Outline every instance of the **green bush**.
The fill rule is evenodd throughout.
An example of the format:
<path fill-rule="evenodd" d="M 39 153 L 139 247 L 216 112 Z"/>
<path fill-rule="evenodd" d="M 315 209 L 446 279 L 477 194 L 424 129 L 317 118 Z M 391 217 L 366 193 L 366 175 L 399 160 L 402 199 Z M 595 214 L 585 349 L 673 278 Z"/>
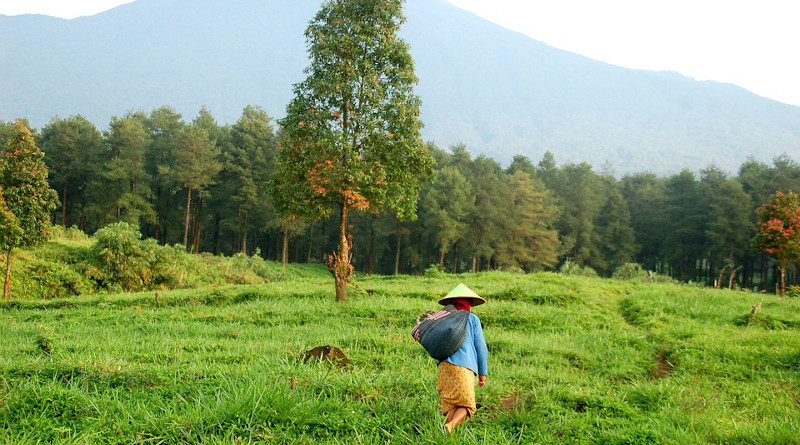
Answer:
<path fill-rule="evenodd" d="M 431 278 L 435 278 L 443 275 L 443 272 L 440 271 L 437 264 L 436 266 L 435 264 L 430 266 L 424 271 L 424 276 L 427 277 Z"/>
<path fill-rule="evenodd" d="M 63 263 L 50 261 L 38 258 L 31 261 L 23 263 L 20 271 L 19 268 L 13 278 L 16 283 L 14 293 L 28 297 L 47 299 L 70 297 L 93 292 L 95 283 L 78 271 Z"/>
<path fill-rule="evenodd" d="M 270 269 L 266 261 L 261 256 L 260 248 L 256 250 L 250 257 L 245 253 L 238 253 L 233 256 L 231 260 L 231 265 L 233 270 L 239 273 L 250 272 L 256 276 L 264 280 L 269 280 L 272 278 L 270 274 Z"/>
<path fill-rule="evenodd" d="M 139 291 L 161 286 L 165 288 L 176 287 L 179 282 L 178 271 L 178 261 L 183 254 L 182 247 L 159 246 L 154 239 L 142 240 L 138 227 L 122 222 L 107 225 L 94 234 L 95 243 L 90 250 L 90 259 L 93 265 L 87 271 L 87 275 L 97 281 L 99 285 L 110 290 Z"/>
<path fill-rule="evenodd" d="M 82 231 L 77 227 L 73 225 L 66 229 L 61 226 L 55 225 L 50 230 L 54 239 L 74 241 L 88 241 L 92 238 L 90 236 Z"/>
<path fill-rule="evenodd" d="M 579 265 L 569 260 L 566 260 L 559 270 L 561 274 L 573 276 L 594 277 L 598 276 L 597 272 L 589 266 L 585 266 Z"/>
<path fill-rule="evenodd" d="M 648 272 L 642 268 L 642 266 L 637 263 L 627 263 L 623 265 L 618 267 L 617 267 L 613 273 L 612 277 L 616 279 L 622 280 L 643 279 L 647 279 L 648 275 Z"/>

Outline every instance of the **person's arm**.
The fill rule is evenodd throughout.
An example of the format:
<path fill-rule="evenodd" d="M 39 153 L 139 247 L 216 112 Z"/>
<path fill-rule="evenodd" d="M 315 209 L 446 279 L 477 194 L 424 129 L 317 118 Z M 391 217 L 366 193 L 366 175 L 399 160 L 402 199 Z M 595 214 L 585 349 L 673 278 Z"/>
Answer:
<path fill-rule="evenodd" d="M 488 349 L 485 340 L 480 321 L 476 315 L 473 333 L 473 339 L 477 355 L 479 382 L 481 387 L 485 381 L 488 374 Z"/>

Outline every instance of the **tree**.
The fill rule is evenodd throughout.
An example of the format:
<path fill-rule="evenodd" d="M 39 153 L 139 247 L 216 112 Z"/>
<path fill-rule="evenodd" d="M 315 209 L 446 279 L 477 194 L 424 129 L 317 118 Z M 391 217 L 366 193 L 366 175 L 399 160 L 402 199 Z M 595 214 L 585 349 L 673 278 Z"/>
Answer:
<path fill-rule="evenodd" d="M 145 170 L 145 158 L 150 139 L 146 116 L 140 113 L 130 113 L 122 118 L 113 117 L 106 138 L 111 151 L 111 159 L 107 162 L 103 176 L 112 183 L 102 187 L 102 194 L 113 200 L 111 203 L 114 220 L 127 222 L 137 226 L 143 221 L 155 221 L 155 215 L 152 205 L 149 200 L 152 196 L 152 192 L 149 186 L 149 177 Z"/>
<path fill-rule="evenodd" d="M 744 190 L 739 180 L 727 178 L 725 174 L 711 169 L 702 170 L 701 183 L 703 187 L 704 200 L 709 206 L 707 217 L 708 221 L 705 236 L 708 248 L 710 264 L 715 265 L 719 268 L 719 277 L 716 282 L 718 286 L 722 286 L 722 276 L 726 271 L 729 275 L 728 287 L 732 288 L 735 275 L 743 266 L 743 261 L 736 261 L 744 256 L 744 251 L 748 246 L 748 240 L 753 237 L 752 205 L 750 197 Z"/>
<path fill-rule="evenodd" d="M 562 168 L 562 177 L 560 187 L 555 190 L 563 205 L 563 213 L 557 225 L 567 255 L 566 259 L 580 265 L 588 265 L 596 267 L 598 259 L 603 259 L 600 250 L 600 235 L 596 229 L 596 221 L 607 199 L 602 186 L 601 178 L 594 172 L 588 163 L 568 164 Z"/>
<path fill-rule="evenodd" d="M 24 123 L 18 121 L 9 138 L 3 155 L 0 159 L 0 231 L 0 248 L 6 255 L 6 272 L 4 290 L 4 298 L 10 298 L 10 288 L 12 253 L 15 248 L 33 246 L 46 240 L 48 236 L 50 212 L 56 207 L 58 200 L 56 192 L 50 188 L 47 179 L 48 170 L 43 161 L 44 154 L 38 148 L 30 131 Z"/>
<path fill-rule="evenodd" d="M 456 167 L 446 166 L 436 172 L 434 181 L 425 191 L 421 200 L 421 212 L 439 251 L 438 266 L 442 271 L 445 256 L 452 245 L 466 236 L 466 219 L 470 206 L 474 200 L 470 183 Z"/>
<path fill-rule="evenodd" d="M 180 200 L 175 200 L 174 191 L 179 185 L 173 182 L 175 178 L 160 174 L 163 169 L 168 169 L 176 163 L 176 155 L 178 144 L 178 137 L 182 128 L 187 124 L 181 120 L 183 116 L 170 106 L 162 106 L 152 111 L 145 121 L 150 133 L 150 139 L 145 157 L 145 169 L 149 178 L 151 194 L 150 199 L 154 208 L 154 213 L 152 233 L 155 239 L 165 244 L 169 243 L 169 231 L 171 219 L 171 210 L 180 208 Z M 206 122 L 201 108 L 200 121 Z"/>
<path fill-rule="evenodd" d="M 210 185 L 215 184 L 215 177 L 221 168 L 221 164 L 217 159 L 220 151 L 205 129 L 195 125 L 180 128 L 177 138 L 177 147 L 175 155 L 175 164 L 168 168 L 160 168 L 161 173 L 171 178 L 173 183 L 187 190 L 184 226 L 183 244 L 185 248 L 189 248 L 188 238 L 191 214 L 192 193 L 196 191 L 198 196 L 202 196 Z"/>
<path fill-rule="evenodd" d="M 503 235 L 503 210 L 506 206 L 502 196 L 505 178 L 505 174 L 498 162 L 480 154 L 463 172 L 471 184 L 473 202 L 468 206 L 466 242 L 470 249 L 472 258 L 471 271 L 474 273 L 479 271 L 481 258 L 490 259 L 494 256 L 496 249 Z M 457 151 L 454 151 L 454 158 L 458 158 Z"/>
<path fill-rule="evenodd" d="M 271 217 L 272 212 L 271 203 L 266 194 L 265 186 L 274 168 L 277 151 L 277 143 L 271 117 L 260 107 L 246 106 L 239 120 L 231 127 L 231 142 L 223 151 L 224 166 L 222 174 L 227 180 L 230 186 L 228 198 L 235 206 L 234 213 L 229 216 L 227 223 L 237 235 L 236 251 L 248 253 L 248 236 L 251 226 L 256 227 L 260 219 L 261 226 L 278 226 L 284 224 Z"/>
<path fill-rule="evenodd" d="M 44 153 L 49 167 L 51 184 L 61 195 L 61 226 L 67 227 L 68 213 L 73 214 L 72 221 L 77 223 L 84 231 L 86 227 L 86 189 L 99 170 L 97 165 L 105 149 L 101 134 L 92 123 L 82 116 L 78 115 L 65 119 L 54 119 L 42 129 L 42 133 L 39 145 Z M 68 212 L 68 197 L 79 204 L 70 208 L 79 210 Z"/>
<path fill-rule="evenodd" d="M 622 193 L 620 184 L 611 176 L 606 176 L 602 178 L 607 199 L 596 220 L 596 229 L 599 235 L 601 256 L 596 263 L 591 261 L 589 263 L 593 268 L 604 271 L 607 277 L 619 266 L 631 262 L 637 251 L 634 232 L 631 226 L 630 208 Z"/>
<path fill-rule="evenodd" d="M 685 281 L 697 278 L 697 261 L 700 257 L 703 249 L 707 218 L 707 209 L 703 203 L 700 187 L 695 175 L 685 168 L 683 171 L 669 178 L 666 184 L 665 214 L 666 218 L 665 254 L 677 268 L 677 273 L 680 279 Z"/>
<path fill-rule="evenodd" d="M 401 0 L 327 0 L 305 31 L 311 61 L 305 80 L 294 87 L 294 97 L 287 107 L 286 117 L 280 121 L 286 134 L 271 188 L 277 211 L 283 217 L 293 216 L 311 219 L 327 216 L 337 207 L 339 212 L 338 250 L 327 262 L 335 278 L 336 301 L 346 300 L 346 287 L 352 276 L 351 253 L 352 236 L 348 232 L 348 213 L 354 209 L 380 211 L 394 208 L 401 218 L 414 218 L 418 194 L 424 178 L 431 173 L 432 161 L 420 137 L 419 99 L 413 92 L 416 79 L 408 45 L 396 36 L 404 19 Z"/>
<path fill-rule="evenodd" d="M 663 247 L 665 235 L 664 227 L 666 223 L 663 209 L 665 205 L 665 180 L 659 179 L 654 173 L 638 173 L 623 177 L 621 181 L 621 191 L 630 211 L 630 220 L 635 238 L 635 249 L 639 251 L 635 259 L 647 269 L 663 273 L 663 269 L 658 266 L 663 265 Z"/>
<path fill-rule="evenodd" d="M 800 261 L 800 196 L 791 191 L 785 194 L 778 191 L 770 197 L 770 201 L 760 207 L 758 211 L 759 223 L 758 230 L 754 239 L 754 244 L 759 251 L 771 254 L 775 259 L 781 273 L 780 292 L 781 297 L 785 294 L 785 272 L 789 264 Z"/>
<path fill-rule="evenodd" d="M 530 175 L 522 168 L 511 174 L 504 191 L 505 213 L 503 220 L 506 226 L 502 229 L 505 235 L 499 243 L 497 261 L 502 267 L 520 267 L 528 271 L 542 270 L 546 267 L 552 267 L 557 262 L 559 246 L 558 233 L 553 227 L 558 215 L 558 208 L 552 203 L 552 199 L 543 185 L 532 180 Z"/>

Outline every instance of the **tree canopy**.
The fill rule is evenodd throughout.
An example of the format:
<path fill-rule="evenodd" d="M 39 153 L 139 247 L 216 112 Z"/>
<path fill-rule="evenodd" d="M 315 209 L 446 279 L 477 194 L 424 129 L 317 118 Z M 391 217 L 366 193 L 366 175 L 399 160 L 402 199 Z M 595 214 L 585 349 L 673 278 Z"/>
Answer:
<path fill-rule="evenodd" d="M 338 252 L 331 256 L 330 267 L 336 279 L 337 301 L 346 299 L 346 286 L 352 274 L 351 257 L 351 240 L 347 233 L 347 217 L 351 210 L 370 210 L 376 212 L 392 209 L 402 218 L 415 218 L 419 191 L 432 166 L 432 160 L 420 136 L 419 99 L 412 89 L 417 82 L 408 46 L 397 34 L 404 19 L 401 0 L 330 0 L 325 2 L 305 32 L 311 64 L 306 70 L 306 80 L 294 86 L 294 97 L 287 107 L 287 115 L 280 123 L 285 132 L 275 173 L 271 181 L 272 194 L 278 214 L 288 218 L 324 218 L 338 207 L 340 219 Z"/>
<path fill-rule="evenodd" d="M 43 160 L 44 155 L 36 145 L 32 133 L 23 122 L 18 121 L 11 133 L 0 161 L 0 204 L 3 208 L 0 212 L 0 249 L 6 253 L 6 274 L 4 290 L 4 298 L 10 298 L 11 253 L 13 249 L 30 246 L 43 242 L 49 235 L 50 213 L 57 205 L 58 197 L 55 191 L 50 188 L 47 177 L 48 169 Z"/>

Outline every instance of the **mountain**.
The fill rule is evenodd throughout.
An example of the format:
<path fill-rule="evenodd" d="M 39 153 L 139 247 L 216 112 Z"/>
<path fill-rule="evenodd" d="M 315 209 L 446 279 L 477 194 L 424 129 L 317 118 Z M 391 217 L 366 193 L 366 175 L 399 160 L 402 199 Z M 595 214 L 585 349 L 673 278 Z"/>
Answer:
<path fill-rule="evenodd" d="M 646 171 L 669 175 L 687 167 L 695 171 L 711 164 L 733 173 L 750 155 L 767 162 L 780 153 L 800 153 L 800 108 L 766 99 L 733 85 L 698 81 L 673 73 L 624 69 L 557 49 L 487 21 L 441 0 L 407 0 L 403 37 L 409 42 L 420 82 L 416 91 L 422 99 L 423 136 L 441 147 L 463 142 L 473 154 L 481 153 L 505 163 L 521 153 L 537 163 L 545 151 L 552 151 L 559 162 L 588 162 L 598 168 L 608 164 L 617 174 Z M 139 0 L 93 16 L 67 20 L 43 16 L 0 16 L 0 121 L 26 117 L 39 128 L 55 116 L 83 115 L 105 130 L 111 117 L 139 109 L 149 111 L 162 105 L 171 105 L 190 121 L 204 104 L 221 123 L 235 123 L 246 104 L 260 105 L 273 116 L 280 117 L 292 95 L 292 85 L 304 78 L 303 69 L 308 63 L 303 31 L 320 6 L 321 0 Z"/>

